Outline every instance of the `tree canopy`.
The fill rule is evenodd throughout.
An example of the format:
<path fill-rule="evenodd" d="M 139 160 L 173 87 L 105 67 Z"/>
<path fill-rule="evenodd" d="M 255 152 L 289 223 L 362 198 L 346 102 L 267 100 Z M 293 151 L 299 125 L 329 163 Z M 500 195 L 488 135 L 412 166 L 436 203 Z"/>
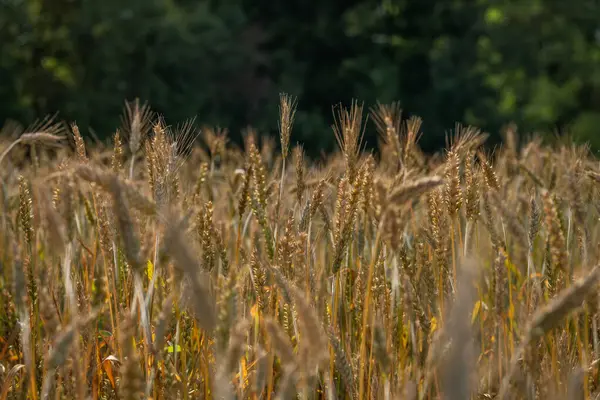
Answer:
<path fill-rule="evenodd" d="M 301 141 L 312 154 L 333 148 L 332 105 L 357 99 L 369 106 L 399 100 L 406 115 L 418 115 L 424 119 L 422 145 L 428 151 L 443 144 L 445 134 L 458 122 L 477 126 L 491 133 L 493 143 L 504 125 L 515 122 L 522 133 L 566 131 L 600 149 L 600 136 L 595 132 L 600 122 L 600 3 L 596 0 L 347 0 L 274 2 L 267 0 L 129 0 L 0 0 L 0 123 L 10 119 L 25 123 L 58 111 L 61 118 L 77 122 L 83 132 L 91 128 L 99 137 L 107 137 L 119 124 L 124 102 L 138 97 L 174 123 L 195 115 L 200 123 L 227 127 L 234 136 L 249 124 L 263 133 L 276 132 L 278 93 L 284 91 L 300 99 L 292 141 Z M 374 126 L 369 127 L 367 142 L 374 145 Z"/>

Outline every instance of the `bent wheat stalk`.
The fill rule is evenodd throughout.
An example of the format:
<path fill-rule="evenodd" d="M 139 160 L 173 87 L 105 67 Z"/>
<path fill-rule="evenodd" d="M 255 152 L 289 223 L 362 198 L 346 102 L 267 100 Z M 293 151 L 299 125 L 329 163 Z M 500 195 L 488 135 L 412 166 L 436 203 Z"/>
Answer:
<path fill-rule="evenodd" d="M 62 140 L 66 137 L 57 135 L 51 133 L 41 132 L 35 133 L 28 133 L 24 134 L 10 144 L 0 156 L 0 164 L 1 164 L 6 155 L 16 146 L 19 144 L 28 144 L 32 145 L 35 144 L 56 145 Z"/>
<path fill-rule="evenodd" d="M 536 313 L 525 334 L 522 342 L 518 349 L 514 353 L 510 363 L 510 369 L 507 375 L 503 379 L 499 393 L 498 399 L 503 400 L 507 397 L 511 382 L 519 371 L 519 362 L 525 354 L 529 344 L 542 337 L 548 332 L 560 324 L 565 317 L 579 308 L 587 297 L 591 295 L 597 284 L 600 279 L 600 265 L 596 265 L 586 277 L 578 282 L 573 283 L 570 287 L 564 290 L 552 301 Z"/>

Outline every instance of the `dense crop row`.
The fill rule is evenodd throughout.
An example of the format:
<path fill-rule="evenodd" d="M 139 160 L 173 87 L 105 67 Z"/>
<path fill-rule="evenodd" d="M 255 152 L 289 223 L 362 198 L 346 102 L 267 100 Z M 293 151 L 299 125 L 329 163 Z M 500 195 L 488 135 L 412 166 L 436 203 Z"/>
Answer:
<path fill-rule="evenodd" d="M 281 95 L 280 144 L 246 129 L 241 148 L 228 143 L 226 130 L 196 127 L 193 120 L 173 127 L 138 103 L 127 104 L 124 123 L 108 147 L 84 140 L 75 124 L 67 126 L 47 120 L 29 129 L 9 126 L 1 146 L 0 262 L 0 399 L 225 398 L 254 399 L 367 399 L 565 398 L 598 399 L 600 372 L 599 254 L 600 169 L 586 148 L 567 145 L 546 146 L 536 139 L 520 142 L 513 128 L 506 129 L 504 146 L 491 155 L 484 150 L 485 135 L 474 128 L 457 126 L 443 152 L 429 157 L 419 150 L 420 119 L 402 120 L 397 104 L 379 105 L 367 111 L 354 102 L 350 108 L 336 108 L 333 129 L 341 151 L 320 164 L 308 162 L 292 137 L 295 99 Z M 364 153 L 361 140 L 368 113 L 381 135 L 378 155 Z"/>

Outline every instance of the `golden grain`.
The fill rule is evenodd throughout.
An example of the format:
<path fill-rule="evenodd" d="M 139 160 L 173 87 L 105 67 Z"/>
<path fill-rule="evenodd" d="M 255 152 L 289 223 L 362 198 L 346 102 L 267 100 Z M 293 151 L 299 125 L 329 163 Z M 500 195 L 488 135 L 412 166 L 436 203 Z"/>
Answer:
<path fill-rule="evenodd" d="M 15 130 L 16 141 L 0 145 L 11 168 L 0 169 L 0 350 L 1 398 L 152 398 L 158 400 L 176 398 L 336 398 L 340 399 L 401 398 L 547 398 L 569 386 L 570 396 L 589 399 L 597 397 L 597 362 L 600 345 L 598 294 L 599 268 L 588 268 L 598 260 L 600 169 L 586 146 L 547 144 L 535 137 L 522 146 L 510 127 L 505 145 L 489 155 L 483 145 L 487 136 L 475 128 L 457 125 L 444 151 L 428 155 L 419 148 L 422 120 L 415 115 L 403 121 L 399 103 L 379 104 L 369 110 L 381 140 L 378 151 L 363 153 L 363 106 L 356 102 L 334 110 L 333 129 L 340 151 L 318 162 L 311 161 L 301 145 L 291 144 L 296 98 L 280 95 L 279 138 L 261 136 L 251 126 L 244 130 L 244 145 L 238 148 L 226 128 L 196 127 L 194 118 L 172 127 L 138 101 L 126 103 L 123 124 L 114 134 L 111 148 L 85 143 L 76 125 L 46 119 L 29 128 Z M 75 145 L 73 150 L 62 145 L 70 125 Z M 47 157 L 39 149 L 55 146 Z M 285 172 L 290 156 L 293 171 Z M 195 143 L 201 133 L 205 143 Z"/>

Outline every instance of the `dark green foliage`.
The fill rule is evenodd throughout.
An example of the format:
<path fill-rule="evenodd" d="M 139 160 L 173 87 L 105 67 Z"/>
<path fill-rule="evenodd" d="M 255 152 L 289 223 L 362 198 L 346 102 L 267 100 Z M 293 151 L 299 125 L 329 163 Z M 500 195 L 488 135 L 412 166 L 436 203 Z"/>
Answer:
<path fill-rule="evenodd" d="M 115 0 L 0 0 L 0 122 L 13 118 L 25 124 L 48 113 L 60 112 L 60 117 L 78 123 L 85 135 L 92 128 L 99 137 L 108 137 L 119 124 L 124 101 L 137 97 L 150 103 L 154 110 L 169 116 L 169 124 L 197 115 L 199 122 L 227 127 L 235 138 L 250 122 L 262 133 L 276 133 L 277 94 L 283 90 L 298 97 L 299 105 L 292 143 L 303 142 L 310 156 L 335 147 L 329 128 L 333 120 L 331 104 L 349 104 L 353 97 L 364 100 L 367 106 L 399 100 L 407 116 L 413 113 L 424 118 L 422 145 L 426 151 L 442 146 L 445 134 L 457 121 L 478 126 L 492 133 L 491 143 L 497 142 L 502 126 L 515 121 L 523 133 L 540 130 L 547 132 L 569 129 L 575 138 L 600 146 L 596 128 L 600 119 L 600 3 L 596 0 L 537 0 L 533 1 L 463 0 L 332 0 L 319 2 L 251 0 L 133 0 L 125 3 Z M 370 123 L 365 138 L 369 146 L 376 145 L 375 129 Z"/>

